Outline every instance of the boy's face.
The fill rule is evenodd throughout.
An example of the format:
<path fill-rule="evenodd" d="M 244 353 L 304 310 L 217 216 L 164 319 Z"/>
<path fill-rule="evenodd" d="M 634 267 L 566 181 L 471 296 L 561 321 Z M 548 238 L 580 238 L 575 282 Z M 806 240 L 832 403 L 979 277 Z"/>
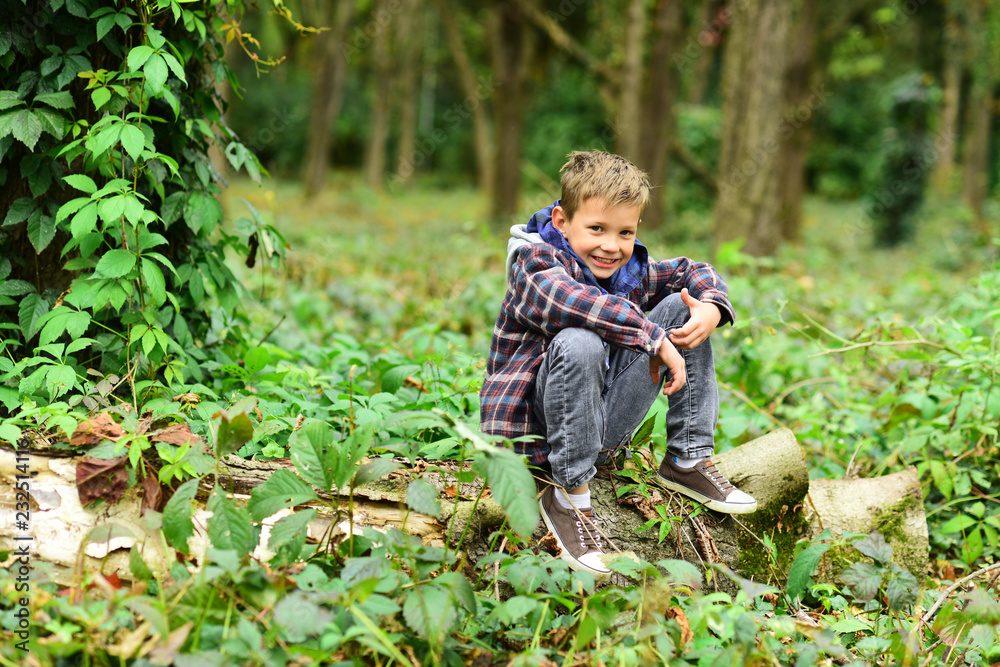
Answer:
<path fill-rule="evenodd" d="M 633 252 L 640 211 L 639 207 L 626 205 L 608 206 L 605 198 L 591 197 L 582 201 L 572 219 L 567 218 L 561 206 L 555 207 L 552 212 L 553 224 L 566 238 L 570 246 L 591 270 L 598 279 L 608 278 L 628 262 Z"/>

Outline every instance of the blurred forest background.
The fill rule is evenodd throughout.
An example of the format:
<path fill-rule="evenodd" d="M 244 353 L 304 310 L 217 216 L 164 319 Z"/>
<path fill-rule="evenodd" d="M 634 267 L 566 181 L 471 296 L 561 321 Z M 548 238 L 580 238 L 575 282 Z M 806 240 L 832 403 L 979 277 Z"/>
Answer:
<path fill-rule="evenodd" d="M 985 0 L 881 0 L 748 2 L 640 0 L 497 0 L 461 3 L 448 0 L 299 0 L 288 7 L 303 24 L 321 29 L 304 33 L 275 13 L 251 13 L 234 28 L 258 41 L 260 57 L 251 58 L 234 38 L 226 54 L 246 90 L 238 102 L 230 90 L 229 124 L 275 176 L 302 182 L 303 197 L 315 197 L 331 184 L 330 170 L 356 171 L 371 190 L 394 193 L 418 183 L 437 188 L 475 187 L 487 200 L 481 215 L 501 231 L 558 197 L 558 170 L 570 150 L 603 149 L 625 155 L 650 174 L 656 197 L 644 217 L 644 238 L 654 229 L 663 239 L 711 240 L 713 247 L 740 238 L 751 255 L 771 256 L 783 242 L 801 240 L 804 196 L 854 203 L 836 217 L 840 236 L 861 245 L 895 246 L 914 239 L 925 199 L 944 203 L 948 242 L 967 248 L 988 244 L 999 214 L 995 199 L 999 170 L 996 91 L 1000 78 L 1000 7 Z"/>

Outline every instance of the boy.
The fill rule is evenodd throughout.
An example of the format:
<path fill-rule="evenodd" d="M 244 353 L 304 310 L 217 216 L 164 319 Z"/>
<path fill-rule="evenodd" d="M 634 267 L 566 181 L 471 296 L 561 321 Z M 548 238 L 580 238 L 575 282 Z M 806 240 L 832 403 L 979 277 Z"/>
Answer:
<path fill-rule="evenodd" d="M 529 435 L 540 437 L 514 444 L 518 452 L 527 455 L 530 464 L 550 470 L 555 485 L 547 486 L 539 501 L 542 516 L 570 567 L 604 577 L 610 572 L 601 559 L 603 549 L 587 486 L 599 465 L 628 444 L 660 390 L 662 366 L 668 371 L 662 392 L 670 397 L 666 420 L 668 453 L 657 470 L 661 483 L 720 512 L 744 513 L 756 510 L 756 500 L 732 486 L 708 459 L 714 451 L 714 431 L 718 418 L 718 394 L 709 335 L 718 326 L 735 321 L 725 284 L 710 265 L 683 258 L 654 262 L 635 237 L 641 214 L 650 196 L 647 176 L 624 158 L 604 152 L 573 152 L 561 170 L 562 199 L 534 214 L 527 225 L 514 225 L 508 247 L 508 288 L 493 334 L 486 378 L 481 391 L 481 427 L 484 432 L 511 438 Z"/>

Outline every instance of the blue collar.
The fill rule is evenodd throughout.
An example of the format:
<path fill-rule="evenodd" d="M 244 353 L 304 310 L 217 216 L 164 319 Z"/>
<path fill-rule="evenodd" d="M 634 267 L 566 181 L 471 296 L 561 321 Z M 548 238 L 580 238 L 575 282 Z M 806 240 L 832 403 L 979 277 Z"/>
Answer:
<path fill-rule="evenodd" d="M 648 251 L 644 245 L 636 239 L 632 255 L 626 265 L 620 268 L 606 281 L 607 288 L 599 283 L 591 270 L 570 246 L 563 234 L 552 225 L 552 211 L 555 206 L 560 205 L 560 199 L 553 204 L 540 210 L 533 214 L 528 223 L 526 231 L 530 233 L 538 233 L 545 242 L 571 255 L 582 269 L 587 283 L 596 286 L 606 293 L 617 295 L 626 295 L 640 285 L 647 269 L 648 259 Z"/>

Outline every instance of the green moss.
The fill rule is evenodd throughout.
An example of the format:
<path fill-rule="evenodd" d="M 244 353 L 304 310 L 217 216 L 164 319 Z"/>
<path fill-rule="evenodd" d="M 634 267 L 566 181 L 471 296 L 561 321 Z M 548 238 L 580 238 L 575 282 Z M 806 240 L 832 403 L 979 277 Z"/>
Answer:
<path fill-rule="evenodd" d="M 771 502 L 766 508 L 762 508 L 740 520 L 753 535 L 741 529 L 739 533 L 739 547 L 740 551 L 739 572 L 742 576 L 770 583 L 780 583 L 784 581 L 793 556 L 797 541 L 808 534 L 809 528 L 799 496 L 792 488 L 786 496 Z M 762 539 L 765 534 L 775 546 L 777 565 L 772 564 L 769 554 L 758 538 Z"/>

